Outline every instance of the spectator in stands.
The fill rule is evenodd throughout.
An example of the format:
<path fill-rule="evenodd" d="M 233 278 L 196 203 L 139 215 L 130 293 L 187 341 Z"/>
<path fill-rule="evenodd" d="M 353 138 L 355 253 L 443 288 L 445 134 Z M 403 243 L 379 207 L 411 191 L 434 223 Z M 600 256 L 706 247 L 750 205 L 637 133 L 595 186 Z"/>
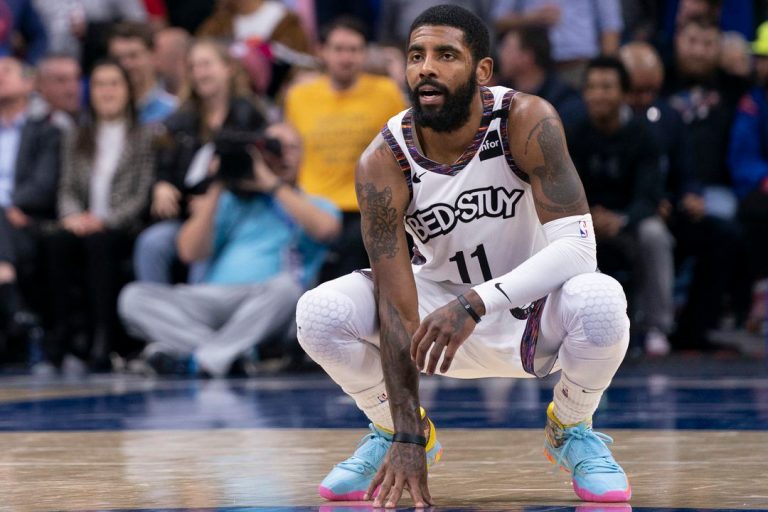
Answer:
<path fill-rule="evenodd" d="M 105 58 L 108 52 L 108 42 L 115 25 L 122 22 L 138 22 L 143 23 L 147 21 L 147 13 L 142 0 L 78 0 L 82 7 L 81 12 L 77 14 L 75 27 L 82 46 L 82 55 L 81 64 L 85 74 L 89 75 L 95 61 Z"/>
<path fill-rule="evenodd" d="M 79 60 L 81 56 L 81 46 L 80 37 L 84 34 L 85 26 L 85 14 L 80 0 L 32 0 L 33 5 L 38 12 L 47 32 L 48 39 L 47 54 L 67 55 Z"/>
<path fill-rule="evenodd" d="M 158 222 L 142 233 L 136 243 L 134 262 L 135 275 L 138 280 L 169 284 L 173 282 L 173 268 L 176 257 L 176 236 L 187 214 L 187 207 L 193 191 L 204 179 L 213 155 L 213 139 L 221 129 L 248 131 L 263 129 L 266 123 L 262 110 L 250 99 L 246 82 L 238 65 L 229 54 L 227 48 L 212 40 L 200 39 L 193 43 L 186 59 L 190 83 L 190 96 L 175 114 L 166 121 L 164 134 L 160 137 L 157 159 L 157 179 L 152 192 L 151 214 Z M 193 273 L 192 280 L 200 275 Z"/>
<path fill-rule="evenodd" d="M 750 249 L 751 270 L 752 278 L 755 282 L 753 290 L 753 300 L 748 317 L 747 326 L 751 331 L 757 332 L 768 316 L 768 238 L 766 234 L 768 223 L 768 21 L 759 26 L 757 39 L 752 46 L 752 52 L 754 56 L 757 86 L 741 99 L 733 125 L 730 140 L 729 159 L 735 191 L 740 201 L 740 218 L 744 226 Z"/>
<path fill-rule="evenodd" d="M 15 58 L 0 56 L 0 340 L 7 329 L 12 330 L 24 323 L 19 317 L 29 317 L 18 313 L 23 310 L 21 296 L 18 286 L 21 276 L 34 274 L 39 232 L 44 222 L 54 218 L 56 192 L 59 170 L 60 132 L 44 120 L 31 118 L 28 114 L 29 98 L 34 85 L 33 70 Z"/>
<path fill-rule="evenodd" d="M 143 124 L 152 124 L 161 122 L 177 109 L 178 102 L 177 98 L 165 91 L 159 82 L 155 66 L 154 35 L 151 29 L 143 24 L 126 22 L 115 26 L 109 40 L 109 52 L 112 58 L 116 59 L 128 72 L 131 79 L 134 96 L 134 101 L 138 110 L 139 121 Z"/>
<path fill-rule="evenodd" d="M 727 147 L 731 125 L 737 102 L 749 87 L 749 81 L 743 77 L 728 74 L 719 69 L 720 43 L 720 31 L 713 21 L 705 18 L 692 18 L 681 25 L 675 38 L 676 61 L 673 67 L 666 72 L 665 90 L 670 96 L 669 103 L 682 117 L 694 148 L 692 166 L 701 185 L 706 212 L 727 219 L 733 219 L 736 212 L 736 200 L 730 185 L 730 177 L 726 162 Z"/>
<path fill-rule="evenodd" d="M 44 115 L 56 126 L 65 131 L 69 131 L 75 127 L 80 114 L 82 90 L 81 81 L 81 72 L 79 63 L 75 58 L 65 55 L 52 54 L 45 57 L 40 61 L 37 67 L 37 90 L 41 101 L 40 114 Z"/>
<path fill-rule="evenodd" d="M 128 73 L 115 62 L 103 61 L 95 65 L 90 81 L 89 117 L 65 139 L 61 180 L 58 192 L 59 229 L 47 237 L 50 282 L 55 309 L 55 325 L 49 357 L 56 363 L 67 349 L 76 332 L 72 323 L 77 302 L 73 293 L 79 276 L 83 276 L 86 306 L 92 329 L 90 354 L 91 362 L 100 369 L 108 363 L 107 357 L 120 338 L 116 313 L 116 301 L 120 286 L 126 277 L 124 267 L 131 253 L 133 241 L 141 228 L 152 182 L 154 158 L 150 131 L 138 123 Z"/>
<path fill-rule="evenodd" d="M 568 142 L 573 161 L 580 175 L 588 197 L 598 244 L 598 260 L 601 270 L 613 276 L 628 266 L 632 273 L 635 325 L 645 337 L 646 349 L 656 354 L 663 354 L 669 351 L 667 336 L 673 324 L 673 238 L 656 213 L 661 196 L 660 154 L 652 134 L 641 121 L 634 117 L 625 100 L 630 88 L 629 76 L 620 61 L 610 56 L 592 60 L 587 68 L 584 95 L 589 119 L 568 128 Z"/>
<path fill-rule="evenodd" d="M 186 85 L 187 76 L 186 67 L 186 56 L 191 43 L 191 39 L 189 33 L 178 27 L 167 27 L 158 31 L 155 35 L 154 41 L 155 45 L 156 69 L 161 84 L 168 93 L 178 97 Z"/>
<path fill-rule="evenodd" d="M 529 26 L 509 30 L 499 38 L 498 55 L 499 77 L 501 84 L 527 93 L 541 96 L 553 105 L 566 125 L 582 119 L 585 115 L 585 108 L 581 97 L 577 91 L 562 81 L 554 70 L 554 64 L 552 60 L 548 33 L 544 27 Z"/>
<path fill-rule="evenodd" d="M 298 85 L 288 91 L 285 104 L 285 117 L 300 133 L 305 149 L 305 156 L 299 177 L 300 186 L 308 193 L 329 199 L 343 211 L 343 233 L 333 249 L 330 262 L 322 275 L 323 280 L 345 275 L 353 270 L 370 266 L 361 236 L 360 219 L 355 190 L 354 171 L 358 157 L 391 116 L 405 108 L 404 99 L 397 85 L 389 78 L 367 74 L 362 71 L 365 58 L 367 41 L 364 27 L 355 18 L 341 18 L 323 29 L 321 54 L 326 70 L 325 74 L 309 82 Z"/>
<path fill-rule="evenodd" d="M 720 61 L 719 66 L 725 72 L 731 75 L 743 77 L 747 79 L 751 78 L 752 68 L 752 62 L 749 44 L 744 36 L 738 32 L 731 31 L 722 34 Z"/>
<path fill-rule="evenodd" d="M 23 55 L 25 61 L 34 64 L 46 53 L 48 45 L 48 37 L 43 23 L 31 0 L 0 0 L 0 56 L 15 55 L 21 49 L 14 46 L 21 40 L 23 44 Z"/>
<path fill-rule="evenodd" d="M 721 314 L 724 299 L 737 275 L 733 273 L 731 262 L 735 256 L 743 253 L 743 241 L 738 227 L 733 222 L 706 214 L 704 200 L 692 164 L 692 151 L 687 131 L 679 114 L 659 95 L 664 79 L 663 65 L 656 51 L 646 43 L 631 43 L 621 48 L 621 57 L 630 75 L 631 85 L 629 100 L 637 118 L 644 123 L 654 136 L 661 153 L 661 168 L 666 190 L 659 212 L 674 235 L 677 266 L 683 268 L 683 279 L 690 282 L 672 341 L 675 348 L 703 350 L 716 347 L 707 341 L 707 331 L 716 327 Z M 685 270 L 689 261 L 693 262 L 692 271 L 687 274 Z M 651 353 L 655 345 L 651 339 L 648 348 Z M 720 250 L 724 246 L 730 247 L 729 251 Z"/>
<path fill-rule="evenodd" d="M 220 163 L 218 174 L 182 228 L 178 240 L 179 253 L 185 262 L 210 261 L 203 284 L 175 287 L 150 283 L 134 283 L 126 288 L 120 298 L 120 314 L 129 330 L 149 342 L 141 357 L 157 372 L 164 373 L 174 360 L 188 361 L 187 372 L 196 368 L 213 376 L 225 376 L 234 362 L 271 336 L 285 334 L 292 324 L 297 301 L 304 289 L 313 282 L 325 251 L 324 244 L 334 238 L 341 228 L 337 211 L 328 201 L 304 193 L 295 185 L 301 154 L 300 138 L 287 124 L 269 126 L 266 135 L 280 140 L 282 155 L 254 150 L 254 159 L 228 156 L 219 139 Z M 234 162 L 245 162 L 243 171 L 227 166 Z M 233 174 L 244 178 L 225 178 Z"/>
<path fill-rule="evenodd" d="M 615 55 L 619 47 L 620 37 L 623 27 L 619 0 L 500 0 L 494 3 L 495 24 L 498 32 L 502 33 L 509 29 L 524 26 L 542 26 L 549 29 L 553 58 L 563 79 L 574 87 L 581 87 L 585 68 L 589 60 L 601 54 L 608 55 Z"/>

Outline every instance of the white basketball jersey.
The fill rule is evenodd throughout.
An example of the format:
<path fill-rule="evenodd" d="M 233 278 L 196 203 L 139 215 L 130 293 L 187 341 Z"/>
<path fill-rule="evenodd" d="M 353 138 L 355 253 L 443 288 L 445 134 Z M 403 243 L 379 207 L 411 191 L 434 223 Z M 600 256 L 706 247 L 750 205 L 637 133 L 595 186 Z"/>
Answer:
<path fill-rule="evenodd" d="M 472 142 L 454 164 L 446 165 L 433 162 L 420 153 L 415 142 L 416 134 L 410 109 L 391 118 L 382 133 L 398 161 L 412 192 L 412 199 L 406 213 L 406 228 L 415 241 L 413 271 L 432 281 L 476 285 L 509 272 L 548 244 L 536 213 L 528 177 L 516 167 L 508 146 L 508 114 L 510 103 L 516 91 L 502 87 L 483 88 L 481 90 L 484 106 L 482 122 Z"/>

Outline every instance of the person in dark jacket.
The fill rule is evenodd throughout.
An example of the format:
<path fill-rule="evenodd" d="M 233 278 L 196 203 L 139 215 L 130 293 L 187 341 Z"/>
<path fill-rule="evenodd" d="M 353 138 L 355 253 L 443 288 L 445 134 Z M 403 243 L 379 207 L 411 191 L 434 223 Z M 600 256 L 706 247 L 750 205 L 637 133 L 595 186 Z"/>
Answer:
<path fill-rule="evenodd" d="M 56 190 L 59 172 L 60 132 L 45 120 L 32 118 L 29 112 L 29 98 L 34 86 L 33 71 L 15 58 L 3 57 L 0 61 L 0 157 L 0 343 L 6 331 L 17 331 L 23 322 L 24 309 L 18 283 L 25 284 L 22 276 L 34 276 L 41 228 L 55 216 Z"/>
<path fill-rule="evenodd" d="M 611 275 L 630 268 L 635 298 L 634 309 L 635 325 L 646 340 L 646 349 L 660 356 L 670 351 L 667 336 L 672 328 L 674 310 L 672 301 L 673 281 L 673 239 L 657 212 L 662 193 L 659 150 L 653 135 L 641 121 L 634 117 L 624 100 L 630 89 L 629 75 L 620 60 L 609 57 L 593 59 L 587 68 L 584 96 L 589 116 L 588 120 L 569 127 L 567 139 L 574 163 L 581 177 L 590 204 L 598 246 L 598 262 L 601 270 Z"/>
<path fill-rule="evenodd" d="M 165 134 L 160 136 L 157 159 L 157 178 L 152 195 L 151 214 L 158 222 L 142 233 L 137 241 L 134 254 L 134 269 L 137 280 L 169 284 L 173 282 L 173 267 L 177 258 L 175 240 L 182 223 L 186 219 L 189 205 L 197 188 L 205 181 L 214 153 L 213 139 L 222 129 L 254 131 L 265 128 L 265 118 L 259 108 L 248 98 L 247 85 L 243 82 L 236 63 L 229 55 L 226 48 L 211 40 L 201 39 L 192 45 L 188 54 L 188 63 L 191 95 L 176 113 L 165 121 Z M 191 281 L 201 279 L 201 263 L 191 269 Z"/>

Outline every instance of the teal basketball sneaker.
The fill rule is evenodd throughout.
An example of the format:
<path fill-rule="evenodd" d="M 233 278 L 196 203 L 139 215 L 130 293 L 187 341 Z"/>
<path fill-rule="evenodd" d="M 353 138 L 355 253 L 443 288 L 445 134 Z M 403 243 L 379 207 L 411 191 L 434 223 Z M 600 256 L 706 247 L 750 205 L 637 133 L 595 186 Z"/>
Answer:
<path fill-rule="evenodd" d="M 380 467 L 388 450 L 392 443 L 392 434 L 372 423 L 368 425 L 371 432 L 362 438 L 353 455 L 335 466 L 322 482 L 318 489 L 319 495 L 327 500 L 336 501 L 358 501 L 362 500 L 373 478 Z M 427 461 L 427 467 L 430 467 L 439 461 L 443 452 L 441 444 L 437 441 L 434 424 L 428 418 L 429 430 L 426 449 Z"/>
<path fill-rule="evenodd" d="M 622 468 L 617 464 L 606 444 L 614 442 L 609 436 L 592 430 L 591 419 L 572 425 L 563 425 L 554 415 L 554 404 L 550 403 L 547 412 L 547 424 L 545 428 L 545 454 L 550 461 L 572 474 L 572 485 L 577 496 L 583 500 L 593 502 L 627 502 L 631 497 L 631 488 L 626 475 Z"/>

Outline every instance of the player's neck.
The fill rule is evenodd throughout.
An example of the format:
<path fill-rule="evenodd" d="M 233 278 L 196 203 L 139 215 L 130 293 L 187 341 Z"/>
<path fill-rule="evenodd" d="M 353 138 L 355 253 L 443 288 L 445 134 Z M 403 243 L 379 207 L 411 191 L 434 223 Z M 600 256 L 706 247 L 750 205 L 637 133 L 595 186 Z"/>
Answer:
<path fill-rule="evenodd" d="M 453 132 L 437 132 L 431 129 L 415 125 L 418 141 L 422 154 L 431 160 L 444 164 L 453 164 L 464 152 L 474 139 L 475 135 L 481 124 L 484 109 L 479 89 L 473 100 L 473 106 L 468 120 L 463 126 Z"/>

